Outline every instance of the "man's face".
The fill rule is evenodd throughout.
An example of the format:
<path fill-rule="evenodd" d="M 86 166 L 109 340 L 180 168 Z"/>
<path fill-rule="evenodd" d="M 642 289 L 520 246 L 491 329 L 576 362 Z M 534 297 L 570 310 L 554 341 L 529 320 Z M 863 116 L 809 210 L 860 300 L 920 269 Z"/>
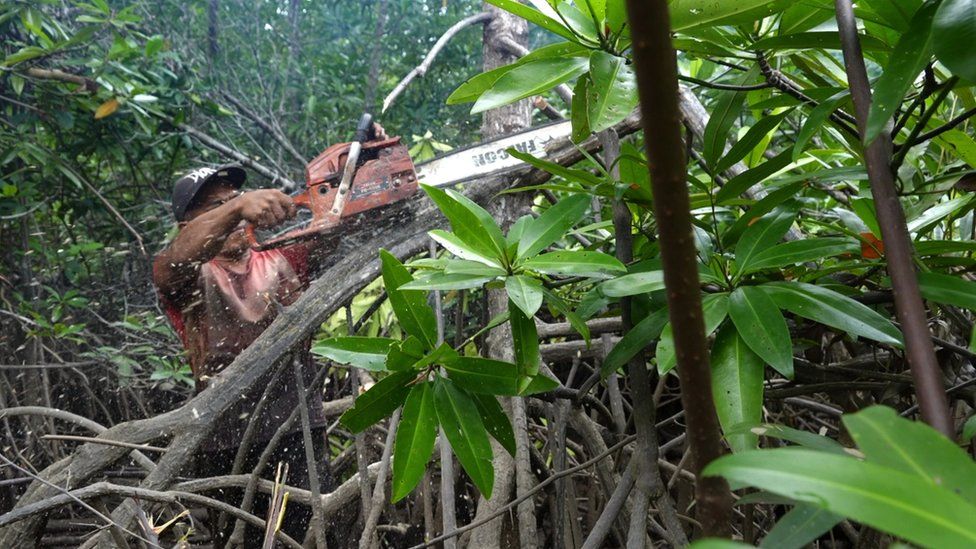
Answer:
<path fill-rule="evenodd" d="M 219 180 L 204 187 L 197 196 L 192 206 L 187 212 L 186 221 L 180 224 L 181 228 L 188 222 L 223 205 L 243 193 L 229 183 Z M 233 233 L 228 236 L 221 250 L 220 255 L 231 257 L 238 256 L 249 247 L 244 232 L 244 223 L 242 222 Z"/>

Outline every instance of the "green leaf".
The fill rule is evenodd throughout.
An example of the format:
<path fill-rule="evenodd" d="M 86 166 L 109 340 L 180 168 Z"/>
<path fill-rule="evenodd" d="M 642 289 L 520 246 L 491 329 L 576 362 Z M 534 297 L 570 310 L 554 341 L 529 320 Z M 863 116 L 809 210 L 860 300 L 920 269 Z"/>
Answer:
<path fill-rule="evenodd" d="M 500 263 L 504 263 L 505 251 L 505 240 L 501 232 L 491 215 L 475 203 L 457 193 L 450 195 L 445 190 L 421 184 L 422 188 L 450 222 L 455 235 L 470 248 L 482 255 Z"/>
<path fill-rule="evenodd" d="M 823 287 L 800 282 L 771 282 L 760 286 L 777 304 L 780 308 L 788 310 L 798 316 L 821 323 L 846 332 L 900 348 L 903 344 L 901 333 L 889 320 L 868 307 L 843 295 Z"/>
<path fill-rule="evenodd" d="M 707 476 L 720 475 L 740 485 L 753 486 L 818 506 L 923 546 L 932 547 L 971 547 L 976 545 L 976 508 L 949 490 L 891 468 L 850 458 L 801 449 L 784 448 L 780 449 L 747 452 L 723 457 L 709 464 L 702 473 Z"/>
<path fill-rule="evenodd" d="M 480 288 L 485 284 L 497 278 L 497 276 L 486 276 L 475 274 L 453 274 L 435 273 L 423 278 L 414 280 L 402 286 L 402 290 L 446 290 Z"/>
<path fill-rule="evenodd" d="M 480 262 L 491 267 L 504 270 L 498 260 L 474 250 L 452 233 L 437 229 L 428 232 L 429 236 L 457 257 L 468 260 Z"/>
<path fill-rule="evenodd" d="M 419 339 L 413 336 L 410 336 L 401 342 L 395 343 L 391 346 L 387 355 L 385 365 L 387 370 L 392 371 L 403 371 L 412 369 L 417 362 L 424 358 L 425 354 L 425 350 L 423 345 Z"/>
<path fill-rule="evenodd" d="M 521 378 L 520 383 L 521 388 L 520 396 L 527 396 L 549 392 L 558 388 L 561 386 L 560 382 L 552 379 L 540 373 L 528 378 Z"/>
<path fill-rule="evenodd" d="M 395 503 L 413 491 L 423 477 L 428 462 L 432 454 L 437 434 L 438 423 L 434 403 L 434 389 L 428 381 L 414 385 L 406 399 L 396 435 L 394 454 L 391 503 Z"/>
<path fill-rule="evenodd" d="M 933 20 L 938 3 L 925 3 L 912 19 L 909 30 L 903 34 L 892 52 L 882 75 L 873 85 L 873 94 L 864 142 L 869 144 L 879 135 L 902 102 L 906 93 L 912 85 L 918 75 L 928 63 L 931 56 L 932 46 L 931 33 Z"/>
<path fill-rule="evenodd" d="M 381 249 L 380 254 L 382 265 L 382 275 L 390 303 L 404 331 L 415 336 L 425 344 L 425 348 L 432 349 L 435 345 L 437 339 L 436 320 L 433 311 L 428 304 L 426 298 L 426 292 L 415 290 L 399 290 L 399 287 L 413 280 L 406 268 L 390 253 Z"/>
<path fill-rule="evenodd" d="M 742 286 L 734 290 L 730 295 L 729 316 L 737 329 L 740 337 L 762 360 L 789 379 L 794 378 L 792 342 L 786 322 L 776 303 L 760 288 L 753 286 Z"/>
<path fill-rule="evenodd" d="M 522 152 L 510 147 L 506 152 L 518 159 L 544 171 L 564 178 L 570 181 L 577 182 L 587 187 L 593 188 L 603 184 L 602 180 L 587 171 L 579 169 L 568 168 L 555 163 L 540 159 L 528 153 Z"/>
<path fill-rule="evenodd" d="M 533 218 L 529 213 L 518 218 L 509 228 L 508 234 L 506 236 L 506 244 L 509 250 L 510 255 L 514 255 L 512 249 L 517 246 L 518 242 L 520 241 L 525 230 L 533 220 Z"/>
<path fill-rule="evenodd" d="M 841 42 L 837 31 L 813 31 L 793 34 L 789 35 L 771 36 L 757 41 L 750 46 L 751 50 L 814 49 L 820 49 L 841 50 Z M 881 40 L 873 36 L 859 33 L 858 37 L 863 51 L 883 51 L 888 49 L 887 45 Z"/>
<path fill-rule="evenodd" d="M 574 42 L 560 42 L 555 44 L 551 44 L 537 49 L 524 56 L 514 63 L 497 68 L 477 75 L 469 79 L 458 87 L 446 100 L 447 104 L 457 104 L 475 101 L 499 79 L 504 74 L 522 65 L 536 60 L 584 54 L 588 54 L 589 50 Z"/>
<path fill-rule="evenodd" d="M 605 282 L 600 285 L 601 290 L 604 295 L 611 297 L 622 297 L 647 293 L 664 289 L 665 285 L 664 280 L 663 271 L 651 271 L 624 275 Z"/>
<path fill-rule="evenodd" d="M 521 265 L 526 269 L 547 274 L 574 276 L 603 277 L 626 272 L 626 267 L 615 258 L 609 255 L 600 252 L 582 251 L 558 251 L 542 254 L 528 259 Z"/>
<path fill-rule="evenodd" d="M 934 273 L 918 273 L 919 287 L 924 298 L 942 304 L 956 306 L 976 311 L 976 283 L 956 276 Z"/>
<path fill-rule="evenodd" d="M 738 140 L 718 162 L 714 169 L 718 172 L 723 172 L 750 153 L 762 140 L 780 124 L 783 119 L 792 112 L 792 108 L 773 116 L 767 116 L 759 119 L 747 132 L 742 138 Z"/>
<path fill-rule="evenodd" d="M 844 90 L 822 102 L 811 110 L 811 111 L 796 137 L 795 143 L 792 152 L 792 160 L 795 161 L 801 157 L 808 142 L 818 133 L 823 130 L 831 114 L 837 109 L 838 105 L 849 97 L 849 91 Z"/>
<path fill-rule="evenodd" d="M 960 442 L 964 444 L 970 443 L 976 435 L 976 415 L 969 418 L 965 423 L 962 430 L 962 434 Z"/>
<path fill-rule="evenodd" d="M 518 369 L 513 363 L 477 357 L 463 357 L 463 356 L 443 365 L 451 379 L 459 386 L 473 393 L 480 393 L 494 395 L 514 396 L 518 394 Z"/>
<path fill-rule="evenodd" d="M 883 406 L 873 406 L 853 414 L 846 414 L 843 418 L 844 425 L 869 462 L 892 468 L 929 481 L 932 485 L 947 489 L 964 498 L 971 504 L 976 505 L 976 462 L 952 441 L 925 424 L 900 417 L 893 409 Z"/>
<path fill-rule="evenodd" d="M 592 83 L 587 90 L 587 117 L 592 132 L 599 132 L 613 126 L 628 116 L 638 103 L 636 79 L 632 69 L 628 66 L 625 58 L 613 55 L 600 50 L 594 50 L 590 57 L 590 74 Z"/>
<path fill-rule="evenodd" d="M 743 107 L 746 93 L 739 91 L 722 91 L 717 94 L 718 98 L 712 111 L 704 131 L 702 147 L 702 155 L 707 165 L 714 167 L 724 151 L 728 136 Z M 751 77 L 751 73 L 747 77 Z"/>
<path fill-rule="evenodd" d="M 485 277 L 493 277 L 504 276 L 507 274 L 505 270 L 489 266 L 476 261 L 462 260 L 447 260 L 443 265 L 444 274 L 454 274 L 477 275 Z"/>
<path fill-rule="evenodd" d="M 736 176 L 727 182 L 716 194 L 716 200 L 717 204 L 723 204 L 739 196 L 756 184 L 787 167 L 791 162 L 791 150 L 789 149 L 769 160 Z"/>
<path fill-rule="evenodd" d="M 541 93 L 584 73 L 588 67 L 588 59 L 579 57 L 561 57 L 533 61 L 519 66 L 499 77 L 488 90 L 479 97 L 471 110 L 471 114 L 475 114 L 511 103 Z"/>
<path fill-rule="evenodd" d="M 487 432 L 514 458 L 516 451 L 516 443 L 513 429 L 510 421 L 498 401 L 494 396 L 482 394 L 471 394 L 478 409 Z"/>
<path fill-rule="evenodd" d="M 658 338 L 668 319 L 667 308 L 662 308 L 649 315 L 625 333 L 621 339 L 606 356 L 601 367 L 601 376 L 605 378 L 629 361 L 654 340 Z"/>
<path fill-rule="evenodd" d="M 592 132 L 588 116 L 588 98 L 589 78 L 585 76 L 578 78 L 573 90 L 573 95 L 571 107 L 571 116 L 572 131 L 571 138 L 574 143 L 579 143 L 589 137 Z"/>
<path fill-rule="evenodd" d="M 586 323 L 578 313 L 572 310 L 570 306 L 561 298 L 549 289 L 543 287 L 543 291 L 546 301 L 555 311 L 564 316 L 570 324 L 585 340 L 588 346 L 590 343 L 590 331 Z"/>
<path fill-rule="evenodd" d="M 505 287 L 510 301 L 516 305 L 530 320 L 538 310 L 542 303 L 543 298 L 542 285 L 541 281 L 524 275 L 514 275 L 506 278 L 505 283 Z"/>
<path fill-rule="evenodd" d="M 792 442 L 806 448 L 845 456 L 850 455 L 843 446 L 831 438 L 777 424 L 741 424 L 726 430 L 726 434 L 737 434 L 741 432 L 749 431 L 758 436 L 764 436 Z"/>
<path fill-rule="evenodd" d="M 164 38 L 160 35 L 155 35 L 148 39 L 145 45 L 145 57 L 152 57 L 162 50 L 164 43 Z"/>
<path fill-rule="evenodd" d="M 806 504 L 798 504 L 778 521 L 762 541 L 759 547 L 781 549 L 801 549 L 830 530 L 843 519 L 843 517 L 812 505 Z"/>
<path fill-rule="evenodd" d="M 341 364 L 348 364 L 371 371 L 379 371 L 384 369 L 386 358 L 390 348 L 397 341 L 389 338 L 351 336 L 331 338 L 319 342 L 311 347 L 311 352 L 318 355 L 323 356 Z"/>
<path fill-rule="evenodd" d="M 433 365 L 446 365 L 454 362 L 460 357 L 451 345 L 446 342 L 442 342 L 438 347 L 425 356 L 414 365 L 414 369 L 418 370 Z"/>
<path fill-rule="evenodd" d="M 878 14 L 889 27 L 900 32 L 906 31 L 909 27 L 913 15 L 919 8 L 923 4 L 923 0 L 864 0 L 864 3 L 870 7 L 874 12 Z"/>
<path fill-rule="evenodd" d="M 573 42 L 577 40 L 575 36 L 561 23 L 537 10 L 520 3 L 518 0 L 486 0 L 487 2 L 518 16 L 538 26 Z"/>
<path fill-rule="evenodd" d="M 712 392 L 719 421 L 725 431 L 732 427 L 741 423 L 758 423 L 762 417 L 764 369 L 762 359 L 752 351 L 737 331 L 737 326 L 726 324 L 717 334 L 711 354 Z M 758 437 L 751 432 L 730 435 L 727 431 L 726 438 L 733 451 L 737 453 L 758 446 Z"/>
<path fill-rule="evenodd" d="M 913 233 L 925 233 L 933 226 L 948 216 L 953 216 L 960 215 L 971 207 L 973 200 L 973 195 L 965 195 L 938 204 L 925 210 L 923 214 L 912 220 L 908 223 L 908 230 Z"/>
<path fill-rule="evenodd" d="M 702 297 L 702 308 L 704 319 L 706 337 L 710 336 L 727 317 L 729 301 L 727 293 L 709 294 Z M 677 362 L 674 344 L 673 331 L 669 322 L 663 329 L 656 351 L 657 368 L 660 375 L 664 375 L 675 367 Z"/>
<path fill-rule="evenodd" d="M 704 538 L 702 539 L 696 540 L 689 545 L 687 549 L 741 549 L 754 547 L 751 545 L 736 541 L 717 538 Z"/>
<path fill-rule="evenodd" d="M 932 34 L 933 40 L 933 49 L 936 57 L 956 75 L 967 80 L 971 83 L 976 81 L 976 56 L 973 52 L 973 45 L 976 41 L 976 0 L 944 0 L 940 5 L 934 17 Z"/>
<path fill-rule="evenodd" d="M 591 200 L 588 195 L 579 194 L 564 198 L 550 207 L 524 229 L 522 238 L 519 242 L 517 255 L 519 259 L 524 259 L 534 256 L 559 239 L 563 237 L 568 230 L 583 218 L 590 205 Z"/>
<path fill-rule="evenodd" d="M 32 59 L 44 55 L 49 52 L 46 49 L 35 46 L 27 46 L 4 58 L 3 66 L 9 67 L 18 63 Z"/>
<path fill-rule="evenodd" d="M 340 419 L 341 423 L 354 433 L 359 433 L 389 415 L 404 402 L 410 390 L 409 384 L 417 377 L 417 373 L 413 371 L 402 371 L 393 373 L 379 381 L 364 393 L 356 398 L 354 406 L 343 414 Z"/>
<path fill-rule="evenodd" d="M 787 6 L 776 0 L 669 0 L 669 8 L 672 31 L 676 32 L 728 24 L 745 24 L 756 21 L 780 11 Z"/>
<path fill-rule="evenodd" d="M 492 462 L 492 452 L 487 432 L 474 399 L 448 379 L 439 377 L 435 380 L 434 401 L 438 419 L 455 455 L 482 495 L 491 498 L 494 477 Z"/>
<path fill-rule="evenodd" d="M 777 244 L 760 251 L 754 256 L 748 268 L 742 272 L 747 273 L 765 269 L 772 269 L 809 262 L 813 262 L 830 257 L 846 253 L 860 253 L 860 243 L 852 238 L 842 237 L 820 237 Z"/>
<path fill-rule="evenodd" d="M 795 201 L 778 208 L 768 215 L 760 219 L 744 230 L 735 248 L 735 264 L 739 273 L 744 272 L 750 267 L 754 257 L 779 241 L 786 233 L 794 221 L 799 206 Z"/>
<path fill-rule="evenodd" d="M 512 333 L 515 355 L 520 377 L 531 377 L 538 373 L 540 357 L 538 334 L 533 317 L 526 317 L 522 310 L 509 299 L 508 304 L 509 317 Z"/>

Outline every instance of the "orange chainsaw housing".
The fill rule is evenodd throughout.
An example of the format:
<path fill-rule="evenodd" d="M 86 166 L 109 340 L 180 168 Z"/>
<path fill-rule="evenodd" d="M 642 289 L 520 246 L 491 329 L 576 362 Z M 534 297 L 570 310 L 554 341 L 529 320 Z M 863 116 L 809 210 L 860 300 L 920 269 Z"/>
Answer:
<path fill-rule="evenodd" d="M 369 210 L 389 205 L 408 197 L 418 190 L 418 182 L 414 164 L 405 145 L 401 141 L 400 136 L 363 143 L 345 206 L 337 215 L 332 210 L 348 156 L 351 143 L 341 143 L 330 146 L 305 166 L 306 190 L 292 198 L 297 206 L 309 209 L 313 216 L 309 225 L 263 242 L 258 242 L 249 228 L 253 248 L 262 250 L 312 238 L 340 224 L 344 219 Z"/>

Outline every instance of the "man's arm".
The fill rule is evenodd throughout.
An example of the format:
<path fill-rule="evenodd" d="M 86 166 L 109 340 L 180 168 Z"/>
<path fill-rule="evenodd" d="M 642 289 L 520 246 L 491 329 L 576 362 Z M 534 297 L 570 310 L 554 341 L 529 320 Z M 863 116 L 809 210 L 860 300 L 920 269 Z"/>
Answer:
<path fill-rule="evenodd" d="M 176 298 L 198 274 L 201 266 L 219 254 L 227 239 L 240 225 L 244 220 L 260 228 L 272 227 L 295 215 L 295 207 L 290 197 L 280 191 L 269 189 L 263 189 L 245 193 L 211 210 L 196 216 L 185 225 L 171 244 L 156 257 L 154 264 L 154 280 L 161 293 L 168 298 Z"/>

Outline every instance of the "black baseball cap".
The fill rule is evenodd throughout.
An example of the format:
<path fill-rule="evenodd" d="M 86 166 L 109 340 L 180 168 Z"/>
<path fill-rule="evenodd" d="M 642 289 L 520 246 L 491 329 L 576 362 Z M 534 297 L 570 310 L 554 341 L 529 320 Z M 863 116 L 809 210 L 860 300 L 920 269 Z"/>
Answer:
<path fill-rule="evenodd" d="M 240 188 L 246 180 L 246 171 L 238 165 L 226 165 L 216 168 L 202 167 L 194 170 L 180 177 L 175 183 L 172 195 L 172 207 L 174 216 L 177 221 L 184 221 L 188 209 L 201 189 L 209 183 L 217 181 L 224 181 L 232 185 L 236 188 Z"/>

